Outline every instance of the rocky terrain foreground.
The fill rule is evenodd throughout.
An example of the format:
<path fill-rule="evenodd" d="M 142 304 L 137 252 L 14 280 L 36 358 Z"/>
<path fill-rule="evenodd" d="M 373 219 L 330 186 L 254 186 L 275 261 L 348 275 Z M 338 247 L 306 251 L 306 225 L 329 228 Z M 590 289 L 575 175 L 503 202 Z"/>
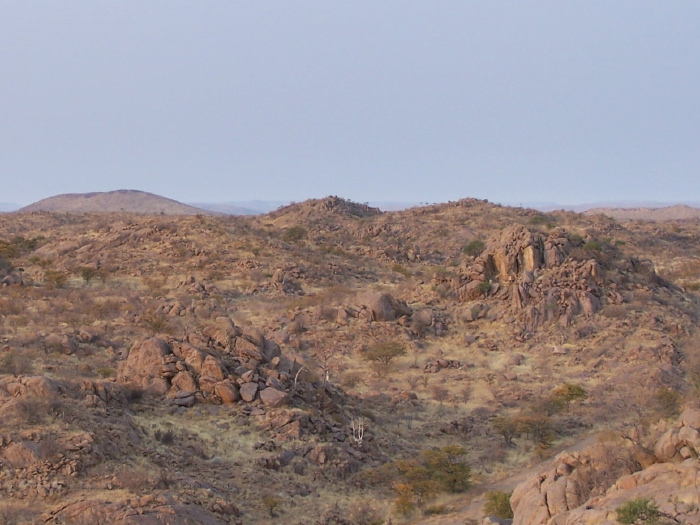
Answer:
<path fill-rule="evenodd" d="M 620 507 L 643 500 L 670 523 L 697 523 L 698 494 L 700 347 L 697 341 L 700 221 L 618 222 L 606 216 L 507 208 L 472 199 L 391 213 L 330 196 L 297 204 L 258 217 L 31 212 L 0 214 L 0 523 L 96 524 L 283 523 L 355 524 L 384 523 L 463 523 L 512 519 L 517 524 L 616 523 Z M 486 495 L 501 502 L 473 515 L 469 502 L 528 468 L 538 473 L 510 489 Z M 593 446 L 561 452 L 583 441 Z"/>

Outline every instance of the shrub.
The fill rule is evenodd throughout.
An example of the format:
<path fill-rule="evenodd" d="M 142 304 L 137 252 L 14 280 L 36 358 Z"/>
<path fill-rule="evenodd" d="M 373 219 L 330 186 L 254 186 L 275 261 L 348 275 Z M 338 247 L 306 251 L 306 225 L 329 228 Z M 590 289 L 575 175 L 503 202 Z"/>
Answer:
<path fill-rule="evenodd" d="M 44 278 L 46 283 L 56 288 L 64 288 L 68 282 L 68 276 L 63 272 L 56 270 L 47 269 L 44 274 Z"/>
<path fill-rule="evenodd" d="M 306 229 L 302 227 L 297 225 L 289 228 L 284 232 L 283 237 L 283 241 L 288 242 L 297 243 L 303 240 L 307 237 L 308 233 Z"/>
<path fill-rule="evenodd" d="M 655 398 L 658 404 L 662 414 L 666 418 L 671 418 L 676 417 L 680 414 L 681 404 L 681 394 L 672 388 L 660 388 L 655 394 Z"/>
<path fill-rule="evenodd" d="M 491 424 L 495 432 L 503 437 L 506 445 L 509 447 L 515 446 L 513 439 L 519 435 L 518 428 L 514 419 L 510 417 L 501 416 L 503 417 L 496 417 Z"/>
<path fill-rule="evenodd" d="M 597 252 L 601 252 L 603 248 L 601 243 L 597 241 L 588 241 L 590 242 L 586 242 L 583 246 L 583 249 L 590 251 Z"/>
<path fill-rule="evenodd" d="M 175 442 L 175 433 L 171 430 L 163 431 L 157 430 L 153 436 L 160 442 L 166 445 L 169 445 Z"/>
<path fill-rule="evenodd" d="M 561 400 L 567 407 L 572 401 L 585 399 L 588 397 L 588 393 L 581 386 L 570 383 L 564 383 L 564 384 L 554 389 L 552 396 L 555 400 Z"/>
<path fill-rule="evenodd" d="M 86 285 L 90 283 L 90 281 L 98 275 L 98 271 L 96 268 L 88 267 L 82 267 L 79 271 L 80 275 L 84 281 Z"/>
<path fill-rule="evenodd" d="M 0 374 L 10 374 L 16 376 L 31 373 L 33 368 L 32 361 L 27 356 L 21 355 L 14 351 L 4 353 L 0 357 Z"/>
<path fill-rule="evenodd" d="M 547 227 L 551 228 L 554 226 L 552 218 L 542 214 L 531 216 L 528 220 L 529 225 L 547 225 Z"/>
<path fill-rule="evenodd" d="M 362 380 L 362 374 L 352 371 L 354 372 L 348 372 L 343 375 L 341 383 L 342 386 L 348 388 L 353 388 L 357 386 Z"/>
<path fill-rule="evenodd" d="M 406 355 L 406 349 L 402 343 L 394 341 L 390 341 L 373 345 L 362 353 L 362 358 L 367 361 L 377 362 L 389 367 L 392 360 L 397 357 Z"/>
<path fill-rule="evenodd" d="M 168 318 L 165 314 L 158 312 L 148 312 L 143 316 L 141 320 L 144 326 L 148 329 L 152 336 L 155 336 L 160 333 L 172 333 L 172 328 Z"/>
<path fill-rule="evenodd" d="M 491 287 L 490 283 L 486 282 L 482 282 L 476 287 L 476 291 L 481 294 L 486 294 L 490 291 Z"/>
<path fill-rule="evenodd" d="M 504 519 L 513 519 L 513 511 L 510 502 L 510 498 L 512 493 L 508 493 L 500 491 L 489 491 L 486 495 L 486 503 L 483 510 L 485 516 L 492 516 Z"/>
<path fill-rule="evenodd" d="M 348 516 L 353 524 L 362 525 L 382 525 L 384 521 L 381 510 L 370 503 L 369 501 L 363 500 L 355 503 L 349 510 Z"/>
<path fill-rule="evenodd" d="M 485 243 L 483 241 L 476 239 L 467 244 L 462 250 L 464 254 L 470 256 L 475 257 L 482 253 L 485 247 Z"/>
<path fill-rule="evenodd" d="M 471 469 L 461 458 L 467 453 L 463 447 L 456 445 L 451 445 L 435 450 L 424 450 L 418 460 L 398 461 L 396 466 L 404 480 L 394 484 L 394 488 L 398 495 L 395 505 L 397 512 L 404 515 L 412 511 L 415 506 L 433 498 L 438 492 L 443 491 L 457 493 L 466 491 L 471 485 Z"/>
<path fill-rule="evenodd" d="M 661 515 L 655 503 L 650 498 L 637 498 L 629 501 L 616 509 L 616 517 L 619 522 L 625 525 L 643 524 L 650 525 L 658 524 Z"/>
<path fill-rule="evenodd" d="M 272 495 L 268 494 L 262 497 L 262 502 L 264 507 L 268 510 L 270 517 L 276 517 L 276 511 L 279 507 L 281 505 L 281 501 Z"/>

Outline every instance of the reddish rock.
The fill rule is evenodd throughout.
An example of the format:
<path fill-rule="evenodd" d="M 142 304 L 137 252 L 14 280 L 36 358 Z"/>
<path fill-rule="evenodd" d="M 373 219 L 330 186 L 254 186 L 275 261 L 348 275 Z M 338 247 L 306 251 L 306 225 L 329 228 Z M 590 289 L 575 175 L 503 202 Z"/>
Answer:
<path fill-rule="evenodd" d="M 230 380 L 225 380 L 214 385 L 214 394 L 219 397 L 224 404 L 231 404 L 236 402 L 241 399 L 238 389 Z"/>
<path fill-rule="evenodd" d="M 287 401 L 287 394 L 271 387 L 269 387 L 260 391 L 260 398 L 265 406 L 271 408 L 279 406 Z"/>
<path fill-rule="evenodd" d="M 190 373 L 186 371 L 181 371 L 172 378 L 171 382 L 173 391 L 181 391 L 194 392 L 198 390 L 198 387 L 194 379 Z"/>
<path fill-rule="evenodd" d="M 240 388 L 240 395 L 243 400 L 247 402 L 251 402 L 255 399 L 258 388 L 258 383 L 244 383 Z"/>
<path fill-rule="evenodd" d="M 122 382 L 133 383 L 147 389 L 156 394 L 164 395 L 169 389 L 169 382 L 161 376 L 162 367 L 165 363 L 163 358 L 172 353 L 168 344 L 160 338 L 155 337 L 134 344 L 125 363 L 119 369 L 118 380 Z"/>

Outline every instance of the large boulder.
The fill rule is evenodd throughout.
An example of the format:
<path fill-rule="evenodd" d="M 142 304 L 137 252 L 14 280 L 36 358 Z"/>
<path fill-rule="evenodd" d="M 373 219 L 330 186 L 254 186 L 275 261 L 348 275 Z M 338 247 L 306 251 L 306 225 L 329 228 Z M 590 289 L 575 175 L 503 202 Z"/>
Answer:
<path fill-rule="evenodd" d="M 373 320 L 378 321 L 392 321 L 398 319 L 399 317 L 411 315 L 411 310 L 408 306 L 405 301 L 396 299 L 389 294 L 376 291 L 368 291 L 359 295 L 358 300 L 358 304 L 371 312 Z"/>
<path fill-rule="evenodd" d="M 269 387 L 260 391 L 259 395 L 264 405 L 269 408 L 273 408 L 281 405 L 286 402 L 287 398 L 287 394 L 281 391 L 271 387 Z"/>
<path fill-rule="evenodd" d="M 120 367 L 118 375 L 118 381 L 131 383 L 146 389 L 155 394 L 162 395 L 166 394 L 170 387 L 170 382 L 164 374 L 165 357 L 173 353 L 168 343 L 162 339 L 155 337 L 135 343 L 129 352 L 127 359 Z"/>

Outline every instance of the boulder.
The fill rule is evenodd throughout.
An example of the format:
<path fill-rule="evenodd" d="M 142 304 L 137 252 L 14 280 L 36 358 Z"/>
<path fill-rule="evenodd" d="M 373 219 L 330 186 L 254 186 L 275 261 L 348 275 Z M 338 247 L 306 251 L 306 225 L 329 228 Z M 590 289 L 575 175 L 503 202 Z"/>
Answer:
<path fill-rule="evenodd" d="M 37 463 L 41 460 L 41 452 L 39 444 L 34 442 L 24 441 L 17 443 L 10 443 L 2 452 L 2 459 L 14 468 L 25 468 Z"/>
<path fill-rule="evenodd" d="M 358 304 L 365 307 L 372 312 L 373 320 L 378 321 L 393 321 L 403 316 L 411 316 L 411 310 L 404 301 L 396 299 L 389 294 L 375 291 L 370 291 L 361 294 L 358 298 Z"/>
<path fill-rule="evenodd" d="M 244 383 L 240 388 L 240 395 L 244 402 L 251 402 L 255 399 L 258 389 L 258 384 L 250 382 L 248 383 Z"/>
<path fill-rule="evenodd" d="M 135 384 L 156 394 L 164 395 L 170 387 L 169 382 L 161 373 L 165 364 L 164 358 L 172 353 L 170 346 L 162 339 L 155 337 L 134 344 L 126 360 L 119 369 L 118 381 Z"/>
<path fill-rule="evenodd" d="M 214 387 L 214 394 L 221 399 L 223 404 L 231 404 L 236 402 L 240 400 L 241 398 L 237 387 L 232 381 L 227 379 L 218 383 Z"/>
<path fill-rule="evenodd" d="M 190 373 L 186 371 L 179 371 L 171 380 L 171 387 L 173 391 L 181 391 L 194 392 L 198 390 L 198 387 L 196 382 Z"/>
<path fill-rule="evenodd" d="M 269 387 L 260 391 L 260 398 L 265 406 L 269 408 L 273 408 L 281 405 L 286 402 L 287 398 L 287 394 L 281 391 L 271 387 Z"/>

